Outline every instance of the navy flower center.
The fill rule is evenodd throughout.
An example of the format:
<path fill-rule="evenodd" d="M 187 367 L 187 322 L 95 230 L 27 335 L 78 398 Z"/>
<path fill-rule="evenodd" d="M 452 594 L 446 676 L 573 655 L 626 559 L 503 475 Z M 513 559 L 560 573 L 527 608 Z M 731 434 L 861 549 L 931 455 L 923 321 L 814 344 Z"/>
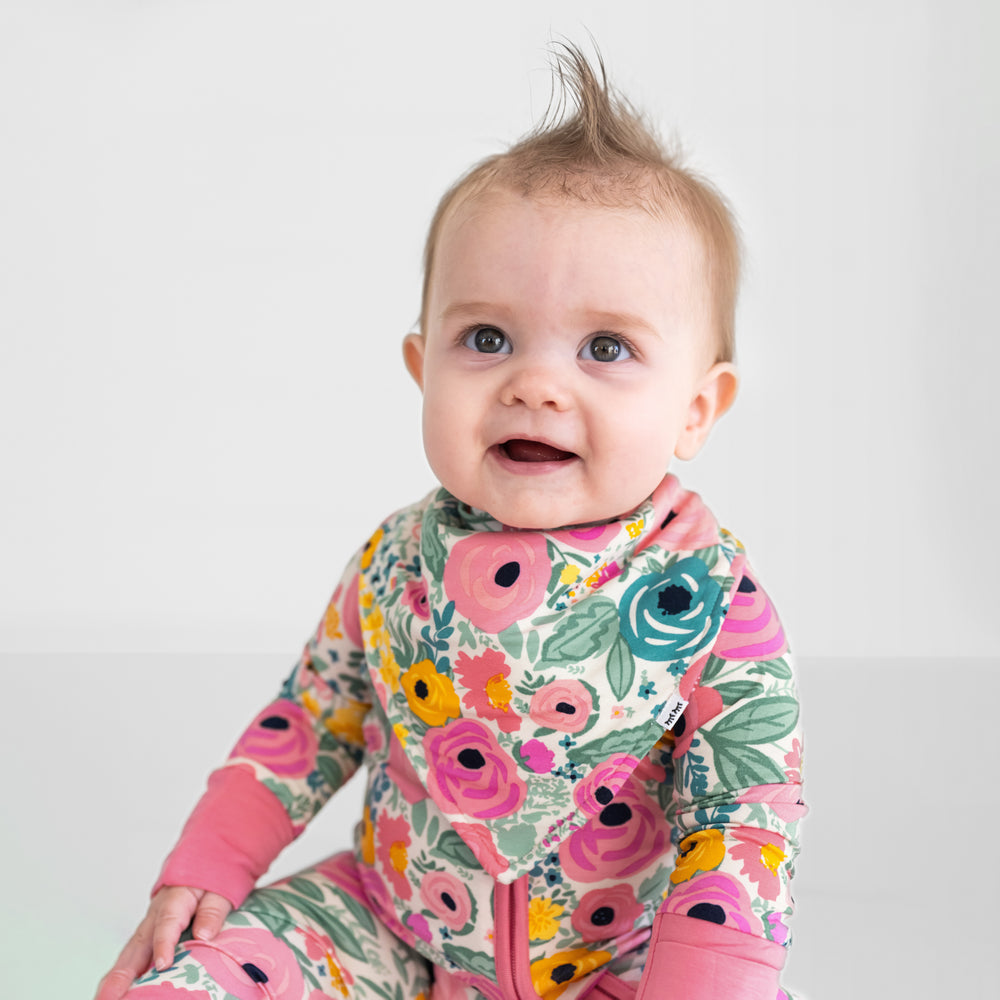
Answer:
<path fill-rule="evenodd" d="M 447 908 L 453 912 L 457 910 L 457 904 L 451 895 L 447 892 L 441 892 L 441 899 Z"/>
<path fill-rule="evenodd" d="M 242 965 L 243 969 L 253 982 L 263 984 L 268 982 L 268 976 L 258 967 L 252 963 L 246 963 Z"/>
<path fill-rule="evenodd" d="M 610 789 L 602 785 L 597 788 L 594 794 L 595 799 L 602 805 L 606 805 L 611 802 L 613 795 Z"/>
<path fill-rule="evenodd" d="M 289 722 L 286 718 L 279 716 L 269 716 L 260 722 L 261 727 L 274 730 L 285 730 L 289 728 Z"/>
<path fill-rule="evenodd" d="M 754 593 L 757 589 L 753 581 L 744 575 L 741 579 L 737 589 L 741 593 Z"/>
<path fill-rule="evenodd" d="M 726 918 L 725 912 L 722 907 L 715 904 L 705 903 L 698 903 L 687 911 L 687 915 L 695 918 L 704 920 L 719 925 L 724 925 Z"/>
<path fill-rule="evenodd" d="M 494 578 L 495 583 L 499 586 L 506 588 L 512 586 L 516 581 L 520 574 L 520 567 L 517 561 L 512 561 L 504 564 L 496 571 Z"/>
<path fill-rule="evenodd" d="M 609 827 L 619 826 L 628 822 L 632 816 L 632 810 L 626 803 L 612 803 L 604 808 L 601 812 L 599 819 L 602 824 Z"/>
<path fill-rule="evenodd" d="M 569 982 L 573 977 L 575 973 L 575 965 L 571 963 L 564 963 L 554 968 L 551 973 L 551 978 L 554 983 L 559 984 Z"/>
<path fill-rule="evenodd" d="M 485 759 L 480 751 L 473 748 L 465 748 L 458 753 L 457 758 L 460 764 L 467 769 L 481 769 L 485 764 Z"/>
<path fill-rule="evenodd" d="M 577 711 L 576 706 L 564 701 L 560 701 L 555 705 L 555 710 L 563 714 L 572 715 Z"/>
<path fill-rule="evenodd" d="M 614 911 L 612 907 L 608 906 L 601 906 L 592 913 L 591 918 L 592 924 L 603 927 L 612 923 L 614 919 Z"/>
<path fill-rule="evenodd" d="M 690 609 L 692 597 L 691 593 L 685 588 L 675 585 L 669 585 L 659 592 L 657 605 L 664 615 L 674 615 Z"/>
<path fill-rule="evenodd" d="M 427 698 L 429 694 L 429 689 L 425 681 L 418 679 L 414 685 L 414 692 L 416 696 L 422 700 Z"/>

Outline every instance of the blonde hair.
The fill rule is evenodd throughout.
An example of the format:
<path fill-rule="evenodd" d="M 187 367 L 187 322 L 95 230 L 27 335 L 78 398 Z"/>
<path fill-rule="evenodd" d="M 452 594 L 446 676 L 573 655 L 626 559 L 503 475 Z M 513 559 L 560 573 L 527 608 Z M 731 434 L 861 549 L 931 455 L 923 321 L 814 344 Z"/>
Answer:
<path fill-rule="evenodd" d="M 562 197 L 611 207 L 638 206 L 653 214 L 685 222 L 699 236 L 704 247 L 718 347 L 716 361 L 731 361 L 735 352 L 735 309 L 739 283 L 741 250 L 738 227 L 723 195 L 708 181 L 682 165 L 677 154 L 667 149 L 640 113 L 609 85 L 603 61 L 598 53 L 597 73 L 577 46 L 562 42 L 554 55 L 554 72 L 559 88 L 539 124 L 509 149 L 480 161 L 463 174 L 442 197 L 433 216 L 424 250 L 424 275 L 420 321 L 421 332 L 426 332 L 426 310 L 437 245 L 445 220 L 458 205 L 491 187 L 504 187 L 528 197 Z"/>

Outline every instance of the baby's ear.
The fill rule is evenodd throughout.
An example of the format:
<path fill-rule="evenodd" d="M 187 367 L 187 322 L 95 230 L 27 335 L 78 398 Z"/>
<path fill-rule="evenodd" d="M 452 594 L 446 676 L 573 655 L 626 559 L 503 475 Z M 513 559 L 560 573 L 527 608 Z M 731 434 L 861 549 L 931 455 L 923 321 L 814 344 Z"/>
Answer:
<path fill-rule="evenodd" d="M 675 456 L 681 460 L 693 459 L 703 445 L 716 421 L 729 409 L 735 399 L 738 387 L 738 375 L 735 366 L 728 362 L 718 362 L 707 372 L 689 406 L 688 420 L 677 441 Z"/>
<path fill-rule="evenodd" d="M 425 341 L 421 334 L 411 332 L 404 337 L 403 346 L 403 353 L 405 365 L 411 376 L 422 391 L 423 388 L 423 370 L 425 347 Z"/>

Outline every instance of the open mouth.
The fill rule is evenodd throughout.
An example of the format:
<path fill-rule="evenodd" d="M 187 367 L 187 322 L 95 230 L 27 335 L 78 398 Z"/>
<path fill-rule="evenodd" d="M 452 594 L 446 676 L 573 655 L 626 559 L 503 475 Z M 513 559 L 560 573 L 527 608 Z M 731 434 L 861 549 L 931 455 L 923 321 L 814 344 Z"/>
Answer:
<path fill-rule="evenodd" d="M 511 439 L 500 444 L 497 449 L 506 457 L 513 461 L 530 463 L 559 462 L 567 461 L 577 457 L 574 453 L 556 448 L 543 442 L 524 439 Z"/>

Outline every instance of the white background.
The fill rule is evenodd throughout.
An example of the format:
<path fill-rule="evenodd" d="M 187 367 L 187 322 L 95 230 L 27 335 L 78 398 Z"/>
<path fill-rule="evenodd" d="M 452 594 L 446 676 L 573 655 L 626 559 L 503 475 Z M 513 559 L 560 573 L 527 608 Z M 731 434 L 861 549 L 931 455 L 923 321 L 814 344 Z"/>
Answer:
<path fill-rule="evenodd" d="M 18 997 L 85 996 L 142 910 L 144 893 L 205 775 L 276 686 L 318 617 L 345 558 L 381 517 L 433 485 L 419 445 L 419 395 L 402 368 L 398 344 L 418 313 L 422 239 L 438 196 L 465 167 L 523 134 L 548 103 L 547 40 L 596 38 L 614 80 L 732 199 L 746 237 L 748 264 L 738 332 L 743 394 L 697 463 L 677 469 L 745 543 L 790 629 L 800 660 L 815 774 L 800 877 L 798 939 L 788 982 L 812 996 L 931 996 L 953 974 L 974 991 L 998 971 L 973 934 L 1000 889 L 991 858 L 968 848 L 994 875 L 962 883 L 951 860 L 997 815 L 968 804 L 993 787 L 985 743 L 1000 634 L 995 599 L 997 321 L 1000 7 L 986 1 L 549 2 L 369 4 L 364 11 L 334 2 L 2 0 L 0 14 L 0 660 L 8 724 L 2 737 L 10 787 L 4 821 L 3 954 Z M 348 841 L 350 801 L 301 847 L 301 863 Z M 953 962 L 956 922 L 969 954 Z"/>

